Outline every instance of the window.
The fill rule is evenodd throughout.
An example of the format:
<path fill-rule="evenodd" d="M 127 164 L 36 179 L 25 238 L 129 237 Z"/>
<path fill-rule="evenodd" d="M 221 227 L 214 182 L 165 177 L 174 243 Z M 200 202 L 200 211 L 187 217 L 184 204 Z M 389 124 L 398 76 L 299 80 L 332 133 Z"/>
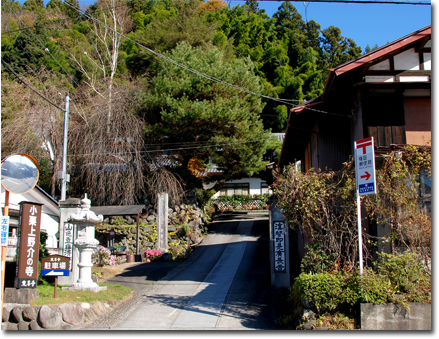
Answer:
<path fill-rule="evenodd" d="M 261 182 L 261 194 L 268 194 L 269 192 L 269 187 L 267 183 L 265 182 Z"/>
<path fill-rule="evenodd" d="M 231 183 L 227 184 L 224 184 L 221 190 L 220 191 L 220 195 L 224 195 L 231 196 L 235 194 L 242 195 L 248 195 L 249 193 L 249 183 Z"/>

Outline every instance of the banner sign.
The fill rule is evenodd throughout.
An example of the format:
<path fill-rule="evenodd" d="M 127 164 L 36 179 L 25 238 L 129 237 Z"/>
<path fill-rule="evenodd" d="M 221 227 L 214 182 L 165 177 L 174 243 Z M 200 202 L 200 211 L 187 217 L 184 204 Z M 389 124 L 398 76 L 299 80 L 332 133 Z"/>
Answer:
<path fill-rule="evenodd" d="M 355 158 L 356 182 L 358 191 L 360 196 L 372 194 L 376 194 L 375 166 L 375 162 L 374 145 L 373 137 L 361 140 L 354 142 Z"/>
<path fill-rule="evenodd" d="M 41 214 L 42 204 L 22 201 L 20 203 L 20 213 L 19 222 L 21 227 L 19 229 L 18 253 L 17 260 L 15 281 L 14 282 L 15 288 L 36 288 L 37 284 L 38 274 L 39 250 Z"/>

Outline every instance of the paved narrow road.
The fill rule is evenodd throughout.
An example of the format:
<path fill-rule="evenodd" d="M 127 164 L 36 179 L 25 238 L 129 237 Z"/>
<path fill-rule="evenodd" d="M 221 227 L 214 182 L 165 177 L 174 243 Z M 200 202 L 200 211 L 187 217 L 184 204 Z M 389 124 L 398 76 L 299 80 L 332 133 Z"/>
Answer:
<path fill-rule="evenodd" d="M 192 255 L 192 259 L 170 278 L 156 282 L 153 287 L 141 290 L 139 298 L 124 312 L 101 326 L 95 324 L 92 330 L 242 330 L 263 329 L 268 330 L 281 329 L 276 326 L 277 310 L 277 292 L 270 287 L 268 218 L 266 216 L 250 218 L 244 214 L 239 220 L 215 222 L 213 232 L 207 236 Z"/>

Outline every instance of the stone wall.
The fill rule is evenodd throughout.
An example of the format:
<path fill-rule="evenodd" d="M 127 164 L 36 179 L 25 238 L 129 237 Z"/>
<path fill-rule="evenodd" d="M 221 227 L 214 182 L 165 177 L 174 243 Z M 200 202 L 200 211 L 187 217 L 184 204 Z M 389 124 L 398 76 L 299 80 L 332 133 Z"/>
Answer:
<path fill-rule="evenodd" d="M 431 304 L 425 303 L 408 303 L 409 309 L 408 311 L 403 305 L 397 304 L 386 304 L 374 305 L 370 303 L 361 303 L 361 330 L 396 330 L 400 331 L 411 330 L 431 330 Z"/>
<path fill-rule="evenodd" d="M 186 246 L 188 242 L 191 244 L 198 242 L 203 226 L 204 228 L 203 212 L 194 204 L 189 205 L 181 204 L 168 209 L 168 233 L 175 244 L 179 245 Z M 95 236 L 102 246 L 107 247 L 107 237 L 109 232 L 113 227 L 115 232 L 114 247 L 126 246 L 126 251 L 136 252 L 137 226 L 135 216 L 109 216 L 104 219 L 103 223 L 96 225 L 96 232 Z M 147 213 L 140 215 L 139 225 L 140 230 L 139 243 L 139 253 L 143 253 L 147 249 L 154 248 L 157 235 L 156 226 L 157 211 L 149 204 Z M 189 236 L 186 236 L 186 230 L 189 230 Z"/>
<path fill-rule="evenodd" d="M 62 304 L 58 306 L 53 305 L 31 306 L 28 304 L 11 304 L 5 303 L 3 306 L 2 323 L 1 330 L 74 330 L 79 329 L 92 323 L 99 317 L 104 315 L 112 311 L 120 305 L 123 301 L 118 301 L 100 302 L 98 301 L 91 304 L 87 303 L 80 303 Z"/>

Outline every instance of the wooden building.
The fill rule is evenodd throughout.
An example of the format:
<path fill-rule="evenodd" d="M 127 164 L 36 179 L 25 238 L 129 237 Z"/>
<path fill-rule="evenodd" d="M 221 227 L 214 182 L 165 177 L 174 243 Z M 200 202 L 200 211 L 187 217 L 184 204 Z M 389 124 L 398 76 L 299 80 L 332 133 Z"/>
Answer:
<path fill-rule="evenodd" d="M 375 141 L 376 154 L 385 153 L 396 147 L 407 144 L 420 145 L 428 145 L 431 140 L 431 25 L 417 31 L 330 70 L 323 94 L 312 100 L 291 110 L 279 163 L 280 168 L 299 160 L 303 171 L 313 168 L 324 170 L 338 170 L 354 151 L 354 141 L 373 136 Z"/>

